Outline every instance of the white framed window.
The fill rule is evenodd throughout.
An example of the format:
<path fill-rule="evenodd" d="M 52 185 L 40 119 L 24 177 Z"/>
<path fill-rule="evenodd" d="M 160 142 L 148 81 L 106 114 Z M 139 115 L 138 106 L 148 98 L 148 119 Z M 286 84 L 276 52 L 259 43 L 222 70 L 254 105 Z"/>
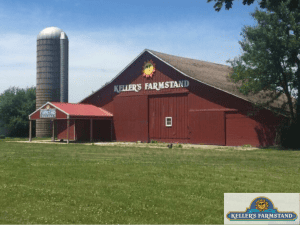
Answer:
<path fill-rule="evenodd" d="M 165 126 L 168 127 L 172 127 L 172 117 L 165 117 Z"/>

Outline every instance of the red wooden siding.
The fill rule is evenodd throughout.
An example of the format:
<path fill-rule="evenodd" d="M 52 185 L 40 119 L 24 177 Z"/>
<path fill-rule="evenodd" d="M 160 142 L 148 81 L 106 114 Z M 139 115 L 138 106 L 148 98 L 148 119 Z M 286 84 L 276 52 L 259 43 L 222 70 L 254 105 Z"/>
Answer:
<path fill-rule="evenodd" d="M 78 119 L 74 120 L 70 120 L 70 140 L 86 141 L 90 141 L 90 119 Z M 98 120 L 94 119 L 93 122 L 93 135 L 92 139 L 95 141 L 111 141 L 111 121 L 109 120 Z M 67 139 L 67 128 L 66 130 L 67 125 L 66 120 L 62 120 L 64 121 L 57 121 L 58 133 L 58 139 Z M 75 140 L 74 137 L 74 127 L 75 129 Z"/>
<path fill-rule="evenodd" d="M 107 116 L 100 119 L 94 116 L 89 116 L 88 114 L 91 112 L 87 112 L 87 116 L 83 115 L 74 115 L 70 121 L 69 136 L 69 140 L 90 141 L 90 119 L 94 118 L 93 119 L 93 135 L 92 139 L 100 141 L 111 141 L 112 132 L 111 131 L 111 121 L 112 117 Z M 56 119 L 55 117 L 57 139 L 67 139 L 67 114 L 64 113 L 57 109 L 56 110 Z M 35 116 L 30 118 L 34 119 L 39 118 L 39 111 L 32 115 Z M 73 112 L 78 113 L 77 109 L 72 108 Z M 53 120 L 52 119 L 40 119 L 43 120 Z M 62 103 L 52 103 L 58 105 Z M 50 108 L 56 108 L 54 107 L 50 105 Z M 42 108 L 47 108 L 47 105 L 44 107 Z M 77 106 L 72 104 L 71 106 Z M 83 117 L 85 119 L 80 119 Z"/>
<path fill-rule="evenodd" d="M 190 111 L 189 113 L 190 139 L 192 143 L 201 144 L 206 144 L 225 145 L 225 129 L 224 112 L 222 111 Z"/>
<path fill-rule="evenodd" d="M 67 139 L 67 120 L 56 120 L 57 132 L 57 139 Z M 75 140 L 75 126 L 74 120 L 70 120 L 69 136 L 69 140 Z"/>
<path fill-rule="evenodd" d="M 232 145 L 233 146 L 249 144 L 253 146 L 258 146 L 260 145 L 258 139 L 258 134 L 255 129 L 255 128 L 259 128 L 260 124 L 258 123 L 254 120 L 250 118 L 240 114 L 235 113 L 233 114 L 226 114 L 226 144 L 230 146 Z"/>
<path fill-rule="evenodd" d="M 209 86 L 193 80 L 191 79 L 189 89 L 190 93 L 189 94 L 189 109 L 194 110 L 220 109 L 239 109 L 240 111 L 253 110 L 253 107 L 251 103 L 222 91 L 217 89 L 215 89 Z"/>
<path fill-rule="evenodd" d="M 114 99 L 114 106 L 115 110 L 114 115 L 114 121 L 116 140 L 119 141 L 137 141 L 148 142 L 148 100 L 147 96 L 139 96 L 119 97 L 119 96 Z"/>
<path fill-rule="evenodd" d="M 236 113 L 226 113 L 226 145 L 231 146 L 240 146 L 249 144 L 253 146 L 267 146 L 275 144 L 274 142 L 276 134 L 276 126 L 278 125 L 279 119 L 278 120 L 270 113 L 265 110 L 258 113 L 254 116 L 248 116 L 245 114 L 240 113 L 242 112 Z"/>
<path fill-rule="evenodd" d="M 31 119 L 33 120 L 40 119 L 40 112 L 38 109 L 38 111 L 31 115 Z"/>
<path fill-rule="evenodd" d="M 171 95 L 151 96 L 149 98 L 149 138 L 157 140 L 172 139 L 178 139 L 180 142 L 180 139 L 188 139 L 188 99 L 186 93 L 185 95 L 179 94 L 175 95 Z M 172 117 L 172 127 L 165 127 L 165 117 Z"/>

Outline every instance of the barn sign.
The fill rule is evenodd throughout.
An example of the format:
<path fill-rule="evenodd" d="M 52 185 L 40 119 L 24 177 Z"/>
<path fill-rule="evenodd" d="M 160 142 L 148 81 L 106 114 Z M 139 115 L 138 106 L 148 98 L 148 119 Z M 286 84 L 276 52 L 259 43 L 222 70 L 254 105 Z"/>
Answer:
<path fill-rule="evenodd" d="M 56 118 L 56 109 L 41 109 L 40 112 L 40 118 Z"/>
<path fill-rule="evenodd" d="M 180 80 L 178 81 L 171 81 L 161 82 L 145 83 L 144 88 L 146 90 L 155 90 L 160 91 L 161 89 L 180 88 L 184 87 L 185 88 L 189 86 L 189 81 L 187 80 Z M 121 92 L 126 92 L 131 91 L 138 92 L 142 90 L 142 84 L 129 84 L 127 85 L 115 85 L 114 88 L 114 92 L 120 93 Z"/>

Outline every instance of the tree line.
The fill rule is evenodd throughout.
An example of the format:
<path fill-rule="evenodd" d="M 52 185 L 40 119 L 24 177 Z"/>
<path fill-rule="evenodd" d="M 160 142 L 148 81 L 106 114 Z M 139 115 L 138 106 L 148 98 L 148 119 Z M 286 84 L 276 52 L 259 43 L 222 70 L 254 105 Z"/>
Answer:
<path fill-rule="evenodd" d="M 11 87 L 4 91 L 0 96 L 0 125 L 2 132 L 6 134 L 6 136 L 13 137 L 29 137 L 29 122 L 28 115 L 35 111 L 36 103 L 36 88 L 34 87 L 24 89 L 16 87 Z M 33 133 L 35 136 L 35 127 L 33 127 Z"/>

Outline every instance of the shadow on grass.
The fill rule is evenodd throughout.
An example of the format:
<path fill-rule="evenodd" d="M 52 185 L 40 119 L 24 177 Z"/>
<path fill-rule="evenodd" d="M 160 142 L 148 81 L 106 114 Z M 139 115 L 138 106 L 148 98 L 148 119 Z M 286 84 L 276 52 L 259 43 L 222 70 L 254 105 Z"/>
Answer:
<path fill-rule="evenodd" d="M 115 141 L 109 141 L 99 140 L 95 140 L 91 142 L 89 141 L 81 141 L 75 140 L 77 141 L 71 140 L 69 140 L 69 143 L 80 144 L 92 144 L 92 145 L 96 143 L 112 143 Z M 56 139 L 55 142 L 60 143 L 67 143 L 67 140 L 62 140 Z M 50 142 L 53 140 L 49 140 Z"/>
<path fill-rule="evenodd" d="M 284 151 L 300 151 L 300 149 L 296 149 L 286 148 L 282 146 L 268 146 L 266 147 L 261 147 L 259 148 L 265 150 L 269 150 Z"/>

